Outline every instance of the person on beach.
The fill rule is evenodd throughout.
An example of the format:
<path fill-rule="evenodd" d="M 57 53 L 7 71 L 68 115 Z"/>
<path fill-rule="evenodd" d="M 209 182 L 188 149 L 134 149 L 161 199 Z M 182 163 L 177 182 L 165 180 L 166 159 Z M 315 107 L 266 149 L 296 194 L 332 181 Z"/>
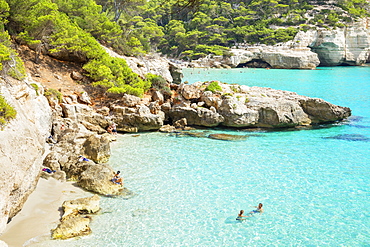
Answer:
<path fill-rule="evenodd" d="M 113 130 L 112 125 L 110 125 L 107 127 L 107 131 L 109 134 L 113 134 Z"/>
<path fill-rule="evenodd" d="M 81 162 L 85 161 L 89 161 L 90 160 L 84 157 L 85 156 L 80 155 L 79 158 L 79 160 L 77 161 Z"/>
<path fill-rule="evenodd" d="M 264 209 L 263 208 L 263 204 L 261 203 L 260 202 L 258 206 L 253 206 L 257 209 L 252 211 L 251 210 L 250 214 L 257 213 L 263 213 Z"/>
<path fill-rule="evenodd" d="M 113 123 L 112 122 L 111 129 L 113 135 L 117 135 L 117 132 L 116 125 L 117 124 Z"/>
<path fill-rule="evenodd" d="M 120 174 L 120 171 L 117 171 L 117 172 L 114 176 L 111 181 L 117 184 L 123 185 L 122 184 L 122 179 L 119 174 Z"/>
<path fill-rule="evenodd" d="M 246 216 L 242 214 L 244 214 L 244 210 L 240 210 L 240 211 L 236 219 L 237 220 L 241 221 L 242 220 L 247 220 L 245 218 L 247 217 L 253 217 L 251 216 Z M 246 217 L 244 218 L 242 217 Z"/>
<path fill-rule="evenodd" d="M 50 174 L 53 173 L 57 172 L 54 170 L 52 170 L 48 168 L 44 168 L 41 170 Z"/>
<path fill-rule="evenodd" d="M 52 144 L 56 144 L 57 142 L 57 141 L 53 139 L 52 135 L 50 135 L 47 139 L 47 143 Z"/>

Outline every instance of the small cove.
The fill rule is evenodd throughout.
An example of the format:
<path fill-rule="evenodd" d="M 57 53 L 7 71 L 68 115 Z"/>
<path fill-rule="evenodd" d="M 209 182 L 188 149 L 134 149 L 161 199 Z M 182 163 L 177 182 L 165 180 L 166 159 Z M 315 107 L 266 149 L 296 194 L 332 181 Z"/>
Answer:
<path fill-rule="evenodd" d="M 309 130 L 259 131 L 249 132 L 240 130 L 220 129 L 198 130 L 206 131 L 206 135 L 218 133 L 249 136 L 245 139 L 234 142 L 161 133 L 146 133 L 120 135 L 113 147 L 110 164 L 123 174 L 125 186 L 134 192 L 135 196 L 127 200 L 120 198 L 102 198 L 103 214 L 93 218 L 91 235 L 78 240 L 41 242 L 31 246 L 84 246 L 365 246 L 370 245 L 370 211 L 367 206 L 370 202 L 370 142 L 366 141 L 370 136 L 370 100 L 370 67 L 338 67 L 315 70 L 213 69 L 186 69 L 184 79 L 190 83 L 200 80 L 218 80 L 225 82 L 293 91 L 306 96 L 322 98 L 332 103 L 351 108 L 354 117 L 342 123 Z M 235 217 L 241 208 L 248 212 L 261 201 L 265 206 L 265 213 L 251 218 L 242 223 L 235 222 Z"/>

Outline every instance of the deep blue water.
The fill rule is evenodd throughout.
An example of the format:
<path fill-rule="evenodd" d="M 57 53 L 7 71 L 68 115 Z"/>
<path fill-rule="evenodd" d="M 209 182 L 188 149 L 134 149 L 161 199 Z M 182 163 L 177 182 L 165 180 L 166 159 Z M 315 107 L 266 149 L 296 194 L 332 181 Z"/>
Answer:
<path fill-rule="evenodd" d="M 184 137 L 159 132 L 121 135 L 113 146 L 111 165 L 123 173 L 125 186 L 134 192 L 135 196 L 129 199 L 115 198 L 102 198 L 101 204 L 104 214 L 94 218 L 92 225 L 93 234 L 80 240 L 57 242 L 58 246 L 370 246 L 370 83 L 370 67 L 338 67 L 315 70 L 214 69 L 185 69 L 185 79 L 190 83 L 201 80 L 218 80 L 225 82 L 293 91 L 306 96 L 322 98 L 332 103 L 352 108 L 353 117 L 345 122 L 311 130 L 246 132 L 233 130 L 211 129 L 207 133 L 229 133 L 249 136 L 246 140 L 230 142 L 206 138 Z M 234 219 L 242 208 L 248 212 L 260 202 L 264 204 L 265 213 L 248 218 L 243 224 Z"/>

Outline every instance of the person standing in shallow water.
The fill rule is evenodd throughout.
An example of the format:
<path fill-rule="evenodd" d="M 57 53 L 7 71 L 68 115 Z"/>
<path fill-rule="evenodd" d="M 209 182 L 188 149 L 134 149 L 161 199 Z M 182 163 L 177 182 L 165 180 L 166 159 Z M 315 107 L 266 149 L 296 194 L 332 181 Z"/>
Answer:
<path fill-rule="evenodd" d="M 237 220 L 241 220 L 239 221 L 244 220 L 245 220 L 245 218 L 248 217 L 252 217 L 250 216 L 246 216 L 242 214 L 244 214 L 244 210 L 240 210 L 240 211 L 236 219 Z M 244 218 L 242 217 L 246 217 Z"/>

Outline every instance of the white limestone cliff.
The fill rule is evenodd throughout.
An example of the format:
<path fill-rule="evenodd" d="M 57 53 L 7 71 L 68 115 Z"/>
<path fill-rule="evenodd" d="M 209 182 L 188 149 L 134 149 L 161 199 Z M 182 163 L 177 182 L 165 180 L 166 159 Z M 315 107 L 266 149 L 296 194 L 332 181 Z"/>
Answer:
<path fill-rule="evenodd" d="M 23 82 L 17 81 L 8 81 L 0 80 L 0 93 L 6 100 L 17 112 L 16 118 L 9 122 L 0 133 L 0 175 L 2 182 L 0 185 L 0 233 L 4 231 L 7 223 L 22 207 L 29 195 L 34 189 L 37 183 L 40 174 L 43 157 L 46 150 L 46 139 L 50 134 L 52 114 L 47 99 L 40 93 L 38 96 L 35 90 L 27 81 Z"/>
<path fill-rule="evenodd" d="M 339 28 L 332 30 L 328 30 L 323 28 L 315 30 L 311 30 L 306 32 L 299 32 L 296 36 L 293 42 L 295 47 L 311 47 L 313 52 L 317 53 L 320 60 L 320 66 L 356 65 L 362 65 L 369 62 L 370 54 L 370 18 L 365 18 L 348 27 Z"/>

